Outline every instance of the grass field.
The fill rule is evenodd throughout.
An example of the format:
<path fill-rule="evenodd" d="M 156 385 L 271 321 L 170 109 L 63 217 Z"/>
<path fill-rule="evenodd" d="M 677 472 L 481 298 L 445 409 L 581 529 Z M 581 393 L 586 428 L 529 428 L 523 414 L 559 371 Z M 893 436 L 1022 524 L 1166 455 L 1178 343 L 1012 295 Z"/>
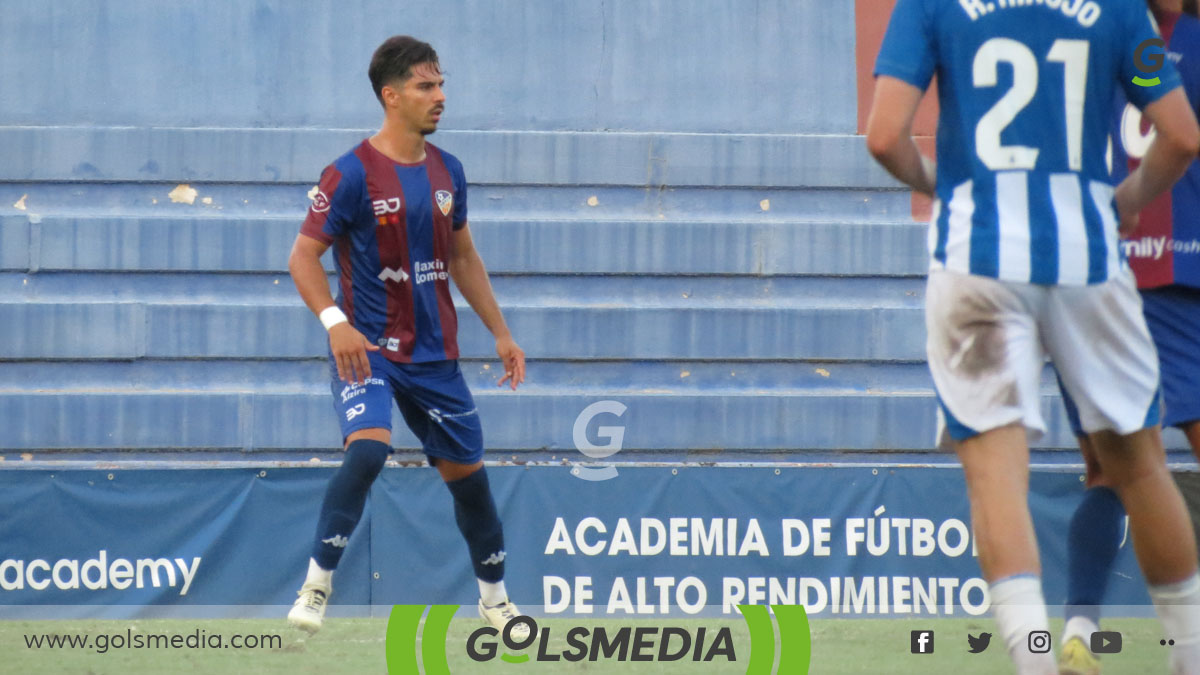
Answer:
<path fill-rule="evenodd" d="M 386 673 L 385 647 L 386 619 L 330 619 L 320 633 L 310 637 L 289 629 L 281 619 L 162 620 L 0 621 L 0 673 L 55 673 L 101 675 L 129 673 L 237 675 L 243 673 L 275 673 L 284 674 Z M 897 673 L 1012 673 L 1001 643 L 997 637 L 983 654 L 967 653 L 967 632 L 995 631 L 988 619 L 813 620 L 811 674 Z M 478 620 L 463 618 L 451 622 L 446 649 L 451 673 L 551 672 L 560 673 L 745 673 L 750 651 L 748 629 L 742 619 L 591 621 L 552 619 L 539 621 L 540 626 L 551 629 L 549 654 L 567 650 L 564 635 L 574 625 L 607 627 L 675 625 L 692 630 L 704 625 L 710 637 L 721 627 L 729 627 L 738 661 L 694 662 L 689 658 L 671 663 L 598 661 L 508 664 L 498 658 L 482 664 L 471 660 L 464 649 L 470 633 L 482 626 Z M 1151 619 L 1116 619 L 1106 622 L 1105 628 L 1123 633 L 1124 651 L 1104 658 L 1104 675 L 1166 673 L 1166 648 L 1159 645 L 1159 622 Z M 162 634 L 230 641 L 235 634 L 277 644 L 260 648 L 114 648 L 119 640 Z M 91 647 L 26 647 L 27 638 L 36 635 L 89 635 Z M 910 655 L 910 630 L 934 630 L 936 651 L 930 655 Z M 109 647 L 105 653 L 98 653 L 94 642 L 101 634 L 120 638 L 100 638 Z M 536 646 L 522 652 L 536 656 Z M 1051 625 L 1057 637 L 1061 622 Z"/>

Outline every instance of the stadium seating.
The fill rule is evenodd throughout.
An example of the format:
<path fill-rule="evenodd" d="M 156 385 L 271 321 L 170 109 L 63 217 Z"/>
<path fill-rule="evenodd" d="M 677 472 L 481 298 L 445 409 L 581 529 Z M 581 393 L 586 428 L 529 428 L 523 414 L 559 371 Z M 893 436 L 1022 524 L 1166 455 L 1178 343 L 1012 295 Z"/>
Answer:
<path fill-rule="evenodd" d="M 557 8 L 535 16 L 503 12 L 454 23 L 427 16 L 404 28 L 438 45 L 452 88 L 448 128 L 431 139 L 463 159 L 470 182 L 470 221 L 506 315 L 530 360 L 527 384 L 518 392 L 499 391 L 492 343 L 459 297 L 464 369 L 478 399 L 489 447 L 516 455 L 574 453 L 573 426 L 583 408 L 599 399 L 623 402 L 626 452 L 710 451 L 777 459 L 840 451 L 928 451 L 934 434 L 934 400 L 923 359 L 924 226 L 911 220 L 909 197 L 869 159 L 855 122 L 854 45 L 853 3 L 774 3 L 713 18 L 651 3 L 674 18 L 643 25 L 627 17 L 640 3 Z M 369 2 L 314 16 L 285 3 L 238 4 L 183 22 L 142 0 L 104 10 L 63 11 L 34 4 L 18 12 L 0 33 L 16 56 L 0 67 L 0 144 L 12 158 L 0 167 L 0 406 L 5 412 L 4 450 L 54 458 L 68 452 L 247 453 L 304 459 L 340 445 L 326 381 L 323 331 L 301 303 L 286 273 L 287 255 L 321 167 L 367 134 L 377 115 L 364 78 L 354 75 L 354 96 L 331 95 L 395 26 L 375 25 Z M 72 47 L 79 69 L 59 69 L 35 36 L 53 28 L 82 36 Z M 1070 447 L 1051 379 L 1045 379 L 1045 408 L 1053 424 L 1047 447 Z M 52 96 L 34 85 L 52 76 L 86 96 Z M 257 26 L 259 39 L 239 40 L 213 34 L 229 25 Z M 687 72 L 659 55 L 687 52 Z M 724 48 L 697 54 L 693 45 L 708 42 Z M 86 58 L 93 48 L 110 60 L 98 65 Z M 730 63 L 728 49 L 757 56 Z M 416 447 L 405 431 L 395 444 Z M 794 60 L 806 68 L 769 67 Z"/>
<path fill-rule="evenodd" d="M 626 404 L 626 450 L 757 451 L 928 450 L 933 434 L 933 401 L 923 357 L 924 228 L 909 217 L 909 200 L 870 162 L 860 139 L 850 136 L 811 136 L 461 132 L 446 131 L 434 138 L 469 166 L 471 224 L 512 328 L 531 359 L 528 384 L 517 393 L 494 389 L 497 369 L 487 332 L 459 298 L 466 372 L 477 393 L 491 448 L 513 452 L 571 450 L 573 422 L 587 404 L 608 398 Z M 240 180 L 193 184 L 192 204 L 171 201 L 172 183 L 137 182 L 117 152 L 114 167 L 96 167 L 122 184 L 29 182 L 24 213 L 0 219 L 5 293 L 0 305 L 0 337 L 8 354 L 0 394 L 13 416 L 9 438 L 16 449 L 304 451 L 336 448 L 338 441 L 325 376 L 323 331 L 299 300 L 286 272 L 286 261 L 312 182 L 258 183 L 251 168 L 235 162 L 222 169 Z M 278 132 L 241 132 L 241 144 L 267 146 L 282 142 Z M 320 145 L 345 148 L 365 132 L 328 134 Z M 198 141 L 182 130 L 154 140 L 170 148 Z M 412 449 L 416 440 L 402 434 L 396 444 Z M 137 146 L 136 138 L 101 141 Z M 729 157 L 715 168 L 704 159 Z"/>

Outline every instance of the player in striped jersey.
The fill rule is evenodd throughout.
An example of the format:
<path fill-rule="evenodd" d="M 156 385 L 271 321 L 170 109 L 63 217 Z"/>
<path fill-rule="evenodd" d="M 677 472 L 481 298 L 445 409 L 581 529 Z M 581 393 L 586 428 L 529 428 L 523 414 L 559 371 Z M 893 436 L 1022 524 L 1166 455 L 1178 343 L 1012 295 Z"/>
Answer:
<path fill-rule="evenodd" d="M 1124 243 L 1143 299 L 1143 311 L 1158 352 L 1163 384 L 1163 423 L 1183 430 L 1196 456 L 1200 459 L 1200 159 L 1192 162 L 1183 178 L 1141 212 L 1138 227 Z M 1099 466 L 1069 396 L 1064 396 L 1070 421 L 1086 460 L 1088 489 L 1070 524 L 1068 554 L 1069 582 L 1060 672 L 1069 675 L 1096 675 L 1101 663 L 1090 650 L 1090 635 L 1099 629 L 1100 610 L 1122 536 L 1122 505 Z M 1151 0 L 1152 10 L 1165 42 L 1165 55 L 1177 68 L 1193 110 L 1200 111 L 1200 27 L 1195 0 Z M 1114 176 L 1119 178 L 1138 165 L 1154 133 L 1136 108 L 1118 96 L 1112 134 Z"/>
<path fill-rule="evenodd" d="M 520 613 L 505 592 L 503 532 L 483 465 L 482 431 L 475 405 L 458 365 L 457 320 L 448 282 L 452 279 L 494 337 L 506 374 L 500 379 L 515 390 L 524 378 L 524 354 L 512 338 L 493 294 L 484 265 L 474 246 L 467 222 L 467 185 L 460 161 L 424 140 L 435 131 L 446 102 L 437 54 L 430 45 L 405 35 L 387 39 L 373 54 L 368 76 L 386 115 L 381 129 L 326 168 L 289 260 L 289 268 L 302 298 L 329 331 L 331 386 L 345 449 L 344 461 L 330 481 L 321 508 L 306 579 L 287 618 L 292 625 L 314 633 L 321 626 L 336 567 L 361 516 L 369 489 L 389 456 L 393 399 L 452 494 L 457 525 L 467 544 L 480 591 L 479 614 L 499 630 Z M 332 245 L 338 276 L 338 298 L 335 305 L 319 257 Z M 518 623 L 513 634 L 529 632 Z"/>
<path fill-rule="evenodd" d="M 1028 507 L 1028 440 L 1043 432 L 1038 383 L 1046 355 L 1052 359 L 1080 410 L 1082 423 L 1129 513 L 1139 559 L 1173 647 L 1175 672 L 1200 672 L 1200 580 L 1190 520 L 1182 499 L 1167 471 L 1159 428 L 1157 361 L 1131 274 L 1118 252 L 1118 228 L 1132 228 L 1139 210 L 1178 179 L 1200 146 L 1200 133 L 1173 66 L 1164 63 L 1153 82 L 1135 67 L 1134 54 L 1144 42 L 1158 38 L 1142 0 L 898 0 L 878 58 L 876 91 L 868 127 L 868 149 L 895 177 L 935 199 L 929 239 L 931 263 L 926 296 L 927 352 L 939 403 L 943 442 L 951 442 L 963 464 L 983 571 L 1001 634 L 1020 673 L 1056 673 L 1053 653 L 1035 651 L 1029 633 L 1048 629 L 1035 537 Z M 1159 133 L 1139 168 L 1113 189 L 1104 157 L 1114 91 L 1119 86 L 1156 126 Z M 911 136 L 911 123 L 921 96 L 937 72 L 940 109 L 936 164 L 921 156 Z"/>

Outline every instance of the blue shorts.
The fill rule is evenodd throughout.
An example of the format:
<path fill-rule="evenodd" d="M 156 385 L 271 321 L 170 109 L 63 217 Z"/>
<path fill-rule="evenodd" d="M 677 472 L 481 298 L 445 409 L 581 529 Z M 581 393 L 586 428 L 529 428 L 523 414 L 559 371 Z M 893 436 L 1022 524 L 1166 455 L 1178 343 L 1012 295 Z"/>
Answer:
<path fill-rule="evenodd" d="M 372 428 L 392 429 L 391 402 L 395 401 L 407 425 L 421 442 L 423 452 L 432 459 L 441 458 L 455 463 L 472 464 L 483 459 L 482 429 L 474 401 L 456 360 L 408 364 L 394 363 L 377 353 L 369 352 L 368 356 L 372 373 L 364 385 L 348 384 L 337 377 L 336 362 L 330 356 L 331 388 L 343 438 L 358 430 Z"/>
<path fill-rule="evenodd" d="M 1164 426 L 1181 426 L 1200 419 L 1200 290 L 1177 286 L 1142 291 L 1144 315 L 1159 355 L 1164 405 Z"/>
<path fill-rule="evenodd" d="M 1200 419 L 1200 290 L 1177 286 L 1142 290 L 1143 313 L 1159 357 L 1162 400 L 1162 425 L 1167 426 L 1181 426 Z M 1059 384 L 1073 433 L 1078 436 L 1083 435 L 1075 405 L 1063 388 L 1060 380 Z"/>

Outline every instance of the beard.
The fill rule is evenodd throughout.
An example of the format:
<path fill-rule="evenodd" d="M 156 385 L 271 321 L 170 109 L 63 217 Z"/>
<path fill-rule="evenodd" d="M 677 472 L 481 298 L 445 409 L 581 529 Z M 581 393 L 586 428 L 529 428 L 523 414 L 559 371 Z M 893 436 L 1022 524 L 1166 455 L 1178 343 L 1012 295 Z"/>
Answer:
<path fill-rule="evenodd" d="M 426 126 L 422 126 L 420 129 L 420 134 L 423 136 L 427 136 L 432 134 L 437 131 L 438 122 L 433 122 Z"/>

